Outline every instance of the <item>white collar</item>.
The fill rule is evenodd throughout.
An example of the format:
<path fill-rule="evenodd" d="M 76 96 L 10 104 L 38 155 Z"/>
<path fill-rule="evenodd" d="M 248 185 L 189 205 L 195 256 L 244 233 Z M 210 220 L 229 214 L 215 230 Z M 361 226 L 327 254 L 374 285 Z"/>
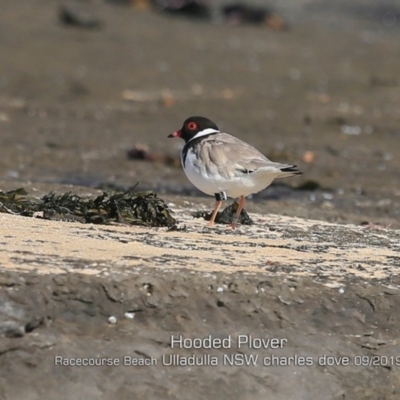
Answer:
<path fill-rule="evenodd" d="M 212 128 L 208 128 L 198 132 L 194 137 L 189 140 L 189 142 L 195 139 L 197 139 L 203 136 L 206 136 L 214 133 L 218 133 L 221 131 Z"/>

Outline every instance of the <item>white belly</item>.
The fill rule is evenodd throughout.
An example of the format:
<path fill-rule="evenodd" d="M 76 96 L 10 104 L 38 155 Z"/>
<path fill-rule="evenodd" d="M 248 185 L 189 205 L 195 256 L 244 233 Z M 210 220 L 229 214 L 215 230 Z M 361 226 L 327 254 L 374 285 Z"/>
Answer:
<path fill-rule="evenodd" d="M 206 173 L 201 171 L 190 159 L 191 157 L 195 157 L 193 153 L 189 151 L 187 155 L 186 166 L 184 169 L 186 175 L 190 182 L 201 191 L 212 196 L 217 193 L 225 192 L 228 197 L 235 198 L 242 196 L 247 196 L 251 194 L 256 193 L 264 189 L 270 185 L 274 179 L 276 175 L 244 174 L 239 177 L 235 177 L 231 179 L 227 179 L 218 174 L 213 175 L 211 176 Z"/>

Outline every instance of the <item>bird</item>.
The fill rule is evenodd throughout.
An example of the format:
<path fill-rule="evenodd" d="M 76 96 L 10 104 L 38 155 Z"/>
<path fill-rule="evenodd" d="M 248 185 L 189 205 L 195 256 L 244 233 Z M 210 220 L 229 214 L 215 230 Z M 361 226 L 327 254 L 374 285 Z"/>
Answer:
<path fill-rule="evenodd" d="M 254 147 L 238 138 L 227 133 L 221 132 L 217 125 L 208 118 L 200 116 L 193 116 L 186 119 L 180 129 L 168 135 L 168 138 L 182 138 L 185 142 L 181 155 L 181 162 L 184 172 L 191 183 L 205 194 L 215 196 L 216 203 L 208 225 L 213 226 L 215 219 L 223 201 L 229 198 L 239 198 L 239 204 L 231 225 L 234 230 L 246 202 L 246 197 L 252 194 L 257 193 L 269 186 L 274 179 L 294 176 L 303 174 L 296 165 L 279 163 L 271 161 Z"/>

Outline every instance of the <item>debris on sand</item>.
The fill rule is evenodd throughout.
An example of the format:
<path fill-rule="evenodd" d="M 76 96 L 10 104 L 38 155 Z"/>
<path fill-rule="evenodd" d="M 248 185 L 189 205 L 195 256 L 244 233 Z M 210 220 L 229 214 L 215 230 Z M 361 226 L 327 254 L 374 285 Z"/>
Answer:
<path fill-rule="evenodd" d="M 84 223 L 106 224 L 115 223 L 148 226 L 173 226 L 177 221 L 171 216 L 171 211 L 164 201 L 153 192 L 135 192 L 131 189 L 125 192 L 104 192 L 94 199 L 83 198 L 70 192 L 59 195 L 51 192 L 40 199 L 29 197 L 25 189 L 21 188 L 4 193 L 0 190 L 0 212 L 24 216 L 37 217 L 54 220 L 78 221 Z"/>
<path fill-rule="evenodd" d="M 152 0 L 154 7 L 160 11 L 172 14 L 181 15 L 191 18 L 202 19 L 211 19 L 211 11 L 209 7 L 204 0 Z"/>
<path fill-rule="evenodd" d="M 260 25 L 264 24 L 272 29 L 280 31 L 287 30 L 289 25 L 277 14 L 263 7 L 256 7 L 250 6 L 240 3 L 234 3 L 232 4 L 228 4 L 222 7 L 222 12 L 227 23 L 235 25 L 244 24 L 251 24 Z"/>
<path fill-rule="evenodd" d="M 137 9 L 146 9 L 150 8 L 150 0 L 106 0 L 106 2 L 118 5 L 129 5 Z"/>
<path fill-rule="evenodd" d="M 127 155 L 128 159 L 135 160 L 142 160 L 152 162 L 157 162 L 162 163 L 166 165 L 176 167 L 180 167 L 181 163 L 180 158 L 176 157 L 163 153 L 159 153 L 151 151 L 148 145 L 144 144 L 137 144 L 131 149 L 127 151 Z"/>
<path fill-rule="evenodd" d="M 313 163 L 315 159 L 315 152 L 309 150 L 304 152 L 302 158 L 303 162 L 308 163 Z"/>
<path fill-rule="evenodd" d="M 147 9 L 151 8 L 158 12 L 194 19 L 208 21 L 216 23 L 222 22 L 232 25 L 240 25 L 244 24 L 263 25 L 278 31 L 283 31 L 288 29 L 288 25 L 284 19 L 276 13 L 265 7 L 250 6 L 240 2 L 235 2 L 226 4 L 220 7 L 215 6 L 212 1 L 202 0 L 106 0 L 109 2 L 130 5 L 138 9 Z"/>
<path fill-rule="evenodd" d="M 62 5 L 59 9 L 58 17 L 60 22 L 64 25 L 72 27 L 75 27 L 87 29 L 100 29 L 102 26 L 102 22 L 96 18 L 90 15 L 77 8 L 76 9 L 68 8 Z"/>
<path fill-rule="evenodd" d="M 237 209 L 239 205 L 235 200 L 234 203 L 226 207 L 222 212 L 218 212 L 215 219 L 215 223 L 224 224 L 231 224 L 234 219 Z M 242 225 L 253 225 L 253 221 L 245 210 L 243 209 L 237 221 L 239 223 Z M 196 218 L 203 218 L 207 221 L 211 220 L 212 212 L 209 213 L 205 211 L 198 211 L 191 214 Z"/>
<path fill-rule="evenodd" d="M 210 99 L 216 99 L 231 100 L 239 96 L 242 89 L 225 87 L 226 88 L 217 88 L 213 90 L 206 90 L 199 84 L 194 84 L 190 90 L 174 91 L 169 89 L 155 90 L 138 90 L 126 89 L 121 93 L 123 100 L 131 102 L 146 104 L 147 103 L 152 103 L 156 105 L 168 108 L 175 106 L 179 102 L 186 102 L 186 101 L 200 98 L 205 100 Z"/>
<path fill-rule="evenodd" d="M 314 180 L 307 180 L 295 188 L 295 190 L 306 191 L 314 191 L 322 188 L 320 183 Z"/>
<path fill-rule="evenodd" d="M 143 103 L 149 102 L 153 102 L 158 103 L 165 107 L 173 107 L 175 104 L 177 99 L 175 94 L 172 93 L 169 89 L 165 89 L 158 91 L 145 91 L 133 90 L 127 89 L 122 92 L 122 97 L 124 100 Z"/>

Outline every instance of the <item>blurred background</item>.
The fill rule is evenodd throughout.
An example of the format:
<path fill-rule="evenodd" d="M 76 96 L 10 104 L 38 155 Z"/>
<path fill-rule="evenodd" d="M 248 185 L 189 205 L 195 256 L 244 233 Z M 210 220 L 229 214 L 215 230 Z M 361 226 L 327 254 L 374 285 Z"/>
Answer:
<path fill-rule="evenodd" d="M 203 115 L 213 120 L 222 129 L 251 143 L 273 160 L 297 164 L 305 175 L 282 181 L 255 196 L 248 211 L 273 212 L 332 221 L 399 227 L 400 201 L 400 1 L 388 0 L 293 0 L 255 1 L 113 0 L 29 0 L 1 0 L 0 27 L 0 191 L 23 187 L 36 194 L 53 190 L 91 193 L 97 188 L 127 188 L 139 183 L 138 189 L 153 189 L 177 205 L 186 201 L 213 205 L 213 200 L 200 194 L 187 180 L 180 166 L 179 155 L 183 141 L 166 139 L 168 134 L 181 127 L 183 120 L 192 115 Z"/>

